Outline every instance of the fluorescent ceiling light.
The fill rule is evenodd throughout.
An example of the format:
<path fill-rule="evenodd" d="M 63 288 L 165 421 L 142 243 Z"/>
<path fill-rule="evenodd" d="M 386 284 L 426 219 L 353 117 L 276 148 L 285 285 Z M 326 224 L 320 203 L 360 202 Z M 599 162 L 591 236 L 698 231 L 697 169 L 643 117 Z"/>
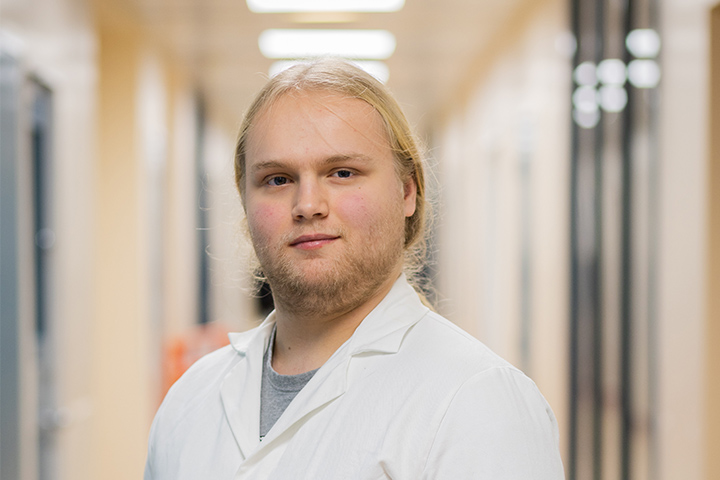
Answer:
<path fill-rule="evenodd" d="M 275 59 L 287 59 L 313 57 L 327 55 L 355 59 L 385 59 L 391 56 L 395 49 L 396 43 L 394 35 L 387 30 L 336 30 L 324 29 L 320 30 L 288 29 L 270 29 L 262 32 L 259 38 L 259 47 L 264 56 Z"/>
<path fill-rule="evenodd" d="M 353 63 L 367 72 L 383 83 L 386 83 L 389 77 L 389 69 L 384 62 L 376 61 L 354 61 Z M 280 60 L 282 61 L 277 61 L 272 64 L 269 71 L 269 75 L 272 77 L 276 75 L 282 71 L 304 61 L 300 60 Z"/>
<path fill-rule="evenodd" d="M 393 12 L 398 11 L 404 7 L 404 0 L 290 0 L 247 0 L 248 7 L 252 12 L 261 13 L 314 12 Z"/>

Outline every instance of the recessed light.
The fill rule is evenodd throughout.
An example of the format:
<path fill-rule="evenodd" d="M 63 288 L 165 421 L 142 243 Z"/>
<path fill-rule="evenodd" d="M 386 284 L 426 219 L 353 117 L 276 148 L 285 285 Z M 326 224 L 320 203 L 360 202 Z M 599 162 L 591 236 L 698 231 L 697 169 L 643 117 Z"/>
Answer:
<path fill-rule="evenodd" d="M 301 1 L 295 0 L 247 0 L 248 7 L 252 12 L 259 13 L 278 13 L 301 12 L 394 12 L 403 8 L 404 4 L 404 0 L 305 0 Z"/>
<path fill-rule="evenodd" d="M 356 12 L 295 12 L 290 16 L 289 20 L 294 23 L 309 24 L 332 24 L 353 23 L 359 21 L 361 15 Z"/>
<path fill-rule="evenodd" d="M 306 29 L 270 29 L 261 33 L 259 40 L 259 48 L 265 57 L 275 59 L 291 59 L 313 57 L 328 55 L 354 59 L 385 59 L 391 56 L 395 49 L 396 43 L 394 35 L 387 30 L 342 30 L 320 29 L 316 30 Z"/>

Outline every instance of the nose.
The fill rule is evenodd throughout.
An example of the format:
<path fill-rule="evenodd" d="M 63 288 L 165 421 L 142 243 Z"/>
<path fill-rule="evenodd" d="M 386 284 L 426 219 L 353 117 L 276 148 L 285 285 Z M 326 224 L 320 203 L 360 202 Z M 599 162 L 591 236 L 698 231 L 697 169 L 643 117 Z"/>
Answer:
<path fill-rule="evenodd" d="M 299 183 L 292 211 L 293 218 L 296 220 L 305 220 L 318 219 L 327 216 L 329 209 L 326 193 L 318 181 L 303 181 Z"/>

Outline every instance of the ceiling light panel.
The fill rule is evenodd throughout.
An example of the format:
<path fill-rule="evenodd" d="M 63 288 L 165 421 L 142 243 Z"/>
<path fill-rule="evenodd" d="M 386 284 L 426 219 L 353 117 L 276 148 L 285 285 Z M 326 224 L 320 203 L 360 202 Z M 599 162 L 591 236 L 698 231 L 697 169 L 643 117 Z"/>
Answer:
<path fill-rule="evenodd" d="M 394 35 L 387 30 L 337 30 L 323 29 L 319 30 L 301 29 L 271 29 L 263 31 L 259 38 L 259 48 L 265 57 L 275 59 L 289 59 L 315 57 L 327 55 L 332 56 L 338 56 L 351 59 L 376 59 L 380 60 L 389 58 L 395 50 L 396 42 Z"/>
<path fill-rule="evenodd" d="M 247 0 L 248 7 L 252 12 L 259 13 L 278 13 L 301 12 L 393 12 L 398 11 L 404 7 L 404 0 L 306 0 L 302 1 L 294 0 Z"/>

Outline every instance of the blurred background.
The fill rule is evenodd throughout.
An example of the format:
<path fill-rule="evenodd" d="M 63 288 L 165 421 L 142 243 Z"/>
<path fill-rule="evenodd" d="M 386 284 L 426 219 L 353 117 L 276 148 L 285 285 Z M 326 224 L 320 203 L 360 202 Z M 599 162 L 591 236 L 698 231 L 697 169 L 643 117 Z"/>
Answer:
<path fill-rule="evenodd" d="M 236 129 L 251 98 L 271 74 L 293 60 L 324 52 L 352 58 L 388 84 L 428 147 L 436 219 L 430 237 L 432 260 L 427 270 L 432 279 L 438 310 L 529 374 L 552 405 L 559 422 L 563 457 L 568 479 L 720 479 L 720 143 L 720 4 L 715 0 L 398 0 L 387 1 L 171 0 L 2 0 L 0 9 L 0 476 L 4 480 L 106 480 L 142 478 L 150 422 L 168 386 L 199 356 L 226 343 L 226 332 L 249 329 L 263 317 L 268 301 L 251 297 L 240 202 L 233 186 L 232 158 Z"/>

